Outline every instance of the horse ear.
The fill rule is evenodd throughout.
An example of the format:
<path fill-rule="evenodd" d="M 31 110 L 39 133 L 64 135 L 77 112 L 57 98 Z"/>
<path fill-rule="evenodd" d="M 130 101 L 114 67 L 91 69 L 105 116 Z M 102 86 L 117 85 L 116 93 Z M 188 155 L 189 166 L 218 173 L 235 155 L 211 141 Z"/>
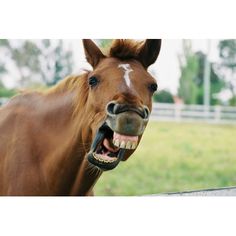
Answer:
<path fill-rule="evenodd" d="M 93 41 L 89 39 L 83 39 L 83 43 L 85 54 L 87 60 L 91 65 L 93 68 L 97 66 L 100 60 L 105 57 L 101 51 Z"/>
<path fill-rule="evenodd" d="M 152 64 L 155 62 L 159 54 L 161 46 L 161 39 L 147 39 L 141 48 L 139 53 L 138 55 L 138 59 L 146 69 Z"/>

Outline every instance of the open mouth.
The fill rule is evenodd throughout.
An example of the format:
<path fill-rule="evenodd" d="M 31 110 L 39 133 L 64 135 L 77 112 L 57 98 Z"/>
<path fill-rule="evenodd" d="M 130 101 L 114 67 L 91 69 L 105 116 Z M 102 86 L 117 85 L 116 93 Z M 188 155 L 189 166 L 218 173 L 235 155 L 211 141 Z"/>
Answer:
<path fill-rule="evenodd" d="M 88 157 L 89 162 L 103 170 L 110 170 L 116 167 L 118 164 L 123 158 L 126 151 L 127 150 L 132 150 L 136 148 L 138 144 L 138 136 L 130 136 L 119 134 L 118 133 L 113 131 L 105 122 L 99 129 L 92 144 Z"/>

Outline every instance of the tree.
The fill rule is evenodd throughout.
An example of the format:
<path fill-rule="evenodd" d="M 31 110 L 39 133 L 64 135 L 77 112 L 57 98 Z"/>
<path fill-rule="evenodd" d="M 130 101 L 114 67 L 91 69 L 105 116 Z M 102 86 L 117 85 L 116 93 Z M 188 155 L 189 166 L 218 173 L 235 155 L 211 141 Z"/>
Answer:
<path fill-rule="evenodd" d="M 5 73 L 6 71 L 5 65 L 2 63 L 0 63 L 0 75 Z"/>
<path fill-rule="evenodd" d="M 221 76 L 219 76 L 215 67 L 216 65 L 212 63 L 210 63 L 210 104 L 213 105 L 219 104 L 220 102 L 216 95 L 225 87 L 225 83 Z M 198 88 L 197 97 L 197 104 L 203 104 L 204 102 L 204 69 L 206 56 L 203 52 L 199 51 L 194 54 L 196 55 L 198 62 L 198 69 L 196 77 L 194 77 L 194 81 Z"/>
<path fill-rule="evenodd" d="M 179 87 L 178 94 L 184 101 L 187 104 L 204 104 L 204 71 L 206 56 L 203 52 L 199 51 L 197 52 L 193 52 L 191 46 L 191 42 L 187 40 L 183 40 L 183 54 L 179 58 L 181 72 L 180 83 Z M 217 70 L 216 65 L 210 62 L 210 104 L 215 105 L 220 103 L 220 101 L 217 97 L 217 95 L 225 86 L 225 82 L 219 74 Z"/>
<path fill-rule="evenodd" d="M 113 40 L 111 39 L 98 39 L 97 42 L 99 46 L 102 50 L 105 54 L 106 53 L 110 47 L 111 44 Z"/>
<path fill-rule="evenodd" d="M 65 50 L 64 45 L 62 40 L 12 40 L 0 39 L 0 72 L 5 73 L 5 74 L 14 71 L 15 80 L 22 86 L 27 86 L 32 83 L 42 82 L 47 85 L 51 85 L 56 83 L 59 80 L 63 78 L 67 75 L 71 73 L 73 64 L 72 57 L 72 52 L 68 50 Z"/>
<path fill-rule="evenodd" d="M 174 103 L 174 100 L 172 94 L 167 90 L 162 90 L 160 91 L 155 93 L 153 97 L 153 99 L 155 102 L 164 103 Z"/>
<path fill-rule="evenodd" d="M 73 62 L 72 58 L 73 56 L 71 51 L 67 51 L 64 49 L 63 42 L 62 40 L 53 41 L 51 40 L 45 39 L 40 42 L 39 47 L 41 51 L 40 63 L 43 65 L 42 75 L 42 79 L 46 85 L 51 85 L 55 84 L 60 80 L 71 73 L 72 71 Z"/>
<path fill-rule="evenodd" d="M 40 52 L 37 47 L 34 43 L 28 40 L 23 40 L 25 41 L 19 40 L 8 40 L 4 39 L 0 40 L 0 48 L 2 52 L 0 55 L 1 55 L 0 62 L 2 65 L 5 61 L 4 69 L 4 73 L 10 72 L 8 71 L 11 70 L 16 70 L 19 76 L 17 79 L 19 84 L 24 85 L 25 81 L 29 80 L 30 75 L 35 74 L 33 73 L 38 73 L 39 69 L 39 64 L 38 57 Z M 11 68 L 8 67 L 11 66 Z"/>
<path fill-rule="evenodd" d="M 230 103 L 232 105 L 236 105 L 236 41 L 235 39 L 231 39 L 229 40 L 221 40 L 218 45 L 219 50 L 219 54 L 221 61 L 219 65 L 219 70 L 226 83 L 227 87 L 231 92 L 232 96 Z"/>
<path fill-rule="evenodd" d="M 184 103 L 189 104 L 197 104 L 198 88 L 194 81 L 198 72 L 199 65 L 197 57 L 193 52 L 192 50 L 191 41 L 189 40 L 183 40 L 183 54 L 179 56 L 179 61 L 181 73 L 181 76 L 179 82 L 178 95 L 183 99 Z"/>
<path fill-rule="evenodd" d="M 9 89 L 5 88 L 2 82 L 0 80 L 0 97 L 8 97 L 6 98 L 14 96 L 17 92 L 13 89 Z"/>

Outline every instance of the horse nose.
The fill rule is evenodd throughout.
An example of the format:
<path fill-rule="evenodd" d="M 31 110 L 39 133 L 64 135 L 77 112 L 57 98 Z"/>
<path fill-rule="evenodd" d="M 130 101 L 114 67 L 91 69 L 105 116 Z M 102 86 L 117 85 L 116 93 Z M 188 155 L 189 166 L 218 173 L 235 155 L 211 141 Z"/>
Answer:
<path fill-rule="evenodd" d="M 147 106 L 143 106 L 145 117 L 145 119 L 149 119 L 150 113 L 150 111 L 148 107 Z"/>
<path fill-rule="evenodd" d="M 118 109 L 120 104 L 116 103 L 115 101 L 112 101 L 108 103 L 106 107 L 106 111 L 107 115 L 112 116 L 113 116 L 117 114 L 118 114 Z"/>
<path fill-rule="evenodd" d="M 144 105 L 138 106 L 137 107 L 133 105 L 125 104 L 120 104 L 115 101 L 112 101 L 108 103 L 106 107 L 106 111 L 107 115 L 113 117 L 120 113 L 125 112 L 131 111 L 135 112 L 139 115 L 145 120 L 149 119 L 150 113 L 150 112 L 147 106 Z"/>
<path fill-rule="evenodd" d="M 137 136 L 142 135 L 147 124 L 150 113 L 150 112 L 147 106 L 139 105 L 139 106 L 132 104 L 122 103 L 122 104 L 117 101 L 113 100 L 107 104 L 106 109 L 107 117 L 106 122 L 109 127 L 115 132 L 119 134 L 131 136 Z"/>

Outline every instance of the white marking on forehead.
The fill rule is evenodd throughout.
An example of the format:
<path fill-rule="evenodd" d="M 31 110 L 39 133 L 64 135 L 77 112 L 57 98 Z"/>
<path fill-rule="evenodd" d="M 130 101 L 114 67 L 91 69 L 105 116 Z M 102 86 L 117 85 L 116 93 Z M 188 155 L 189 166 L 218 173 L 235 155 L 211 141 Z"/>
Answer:
<path fill-rule="evenodd" d="M 131 84 L 130 78 L 129 77 L 129 73 L 133 71 L 130 65 L 131 64 L 119 64 L 118 68 L 120 68 L 124 69 L 125 73 L 124 75 L 124 79 L 128 87 L 130 88 Z"/>

